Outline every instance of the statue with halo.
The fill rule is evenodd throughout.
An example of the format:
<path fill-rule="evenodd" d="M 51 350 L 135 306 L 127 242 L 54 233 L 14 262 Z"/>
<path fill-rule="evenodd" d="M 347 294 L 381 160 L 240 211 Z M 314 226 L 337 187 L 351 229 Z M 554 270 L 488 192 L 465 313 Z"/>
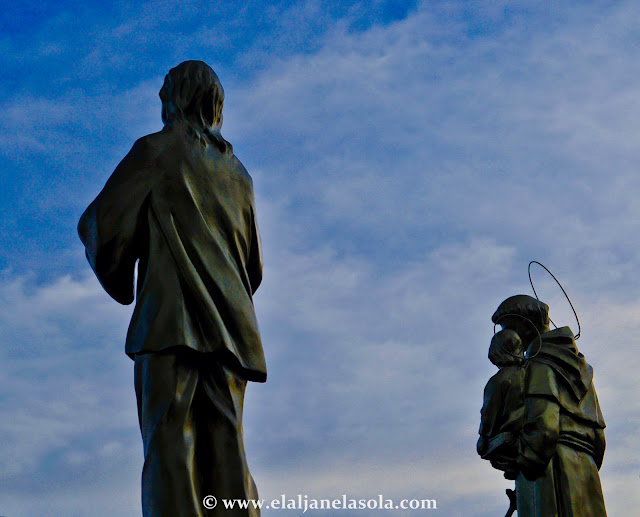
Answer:
<path fill-rule="evenodd" d="M 511 504 L 507 516 L 512 515 L 517 508 L 518 517 L 552 517 L 556 516 L 605 517 L 606 512 L 599 474 L 605 450 L 604 420 L 593 383 L 593 370 L 575 344 L 580 332 L 575 336 L 569 327 L 550 329 L 549 307 L 535 296 L 515 295 L 503 301 L 492 316 L 493 323 L 503 328 L 493 336 L 488 357 L 499 369 L 485 387 L 477 452 L 495 468 L 504 472 L 505 478 L 515 480 L 515 492 L 507 490 Z"/>

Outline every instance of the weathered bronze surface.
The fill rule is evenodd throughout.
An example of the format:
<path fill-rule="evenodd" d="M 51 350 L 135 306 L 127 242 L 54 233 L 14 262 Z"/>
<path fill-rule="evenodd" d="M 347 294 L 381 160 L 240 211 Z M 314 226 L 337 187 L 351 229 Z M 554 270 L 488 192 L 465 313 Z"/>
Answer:
<path fill-rule="evenodd" d="M 262 279 L 262 259 L 251 178 L 220 133 L 224 93 L 214 70 L 201 61 L 187 61 L 170 70 L 161 89 L 163 131 L 140 138 L 115 170 L 100 193 L 83 214 L 77 227 L 89 261 L 106 292 L 122 305 L 134 302 L 134 268 L 138 260 L 138 273 L 133 314 L 126 339 L 126 352 L 135 362 L 135 384 L 145 460 L 142 478 L 143 514 L 148 517 L 168 517 L 214 515 L 260 515 L 254 508 L 231 511 L 219 507 L 207 512 L 202 501 L 206 495 L 230 499 L 257 499 L 257 492 L 245 458 L 242 430 L 243 399 L 246 380 L 265 382 L 266 368 L 252 297 Z"/>
<path fill-rule="evenodd" d="M 490 460 L 493 467 L 503 471 L 506 478 L 515 479 L 518 517 L 560 517 L 564 516 L 597 517 L 607 516 L 598 472 L 602 464 L 605 449 L 604 422 L 593 383 L 593 370 L 577 348 L 573 332 L 567 327 L 550 330 L 547 305 L 528 295 L 517 295 L 503 301 L 491 319 L 501 325 L 505 334 L 497 333 L 492 341 L 489 358 L 501 369 L 487 384 L 482 411 L 478 452 L 484 459 Z M 519 346 L 519 342 L 528 344 L 526 352 Z"/>

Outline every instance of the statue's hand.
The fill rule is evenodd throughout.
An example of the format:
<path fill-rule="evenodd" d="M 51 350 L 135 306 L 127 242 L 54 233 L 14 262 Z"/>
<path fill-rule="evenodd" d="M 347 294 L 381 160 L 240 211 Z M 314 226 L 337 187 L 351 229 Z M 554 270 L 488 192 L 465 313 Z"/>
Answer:
<path fill-rule="evenodd" d="M 484 455 L 488 447 L 488 441 L 484 436 L 480 436 L 477 443 L 477 451 L 480 456 Z"/>
<path fill-rule="evenodd" d="M 509 470 L 510 466 L 511 466 L 511 462 L 505 461 L 501 459 L 495 459 L 491 460 L 491 466 L 496 469 L 498 470 L 505 471 Z"/>
<path fill-rule="evenodd" d="M 515 480 L 518 476 L 518 471 L 515 469 L 508 468 L 510 469 L 504 471 L 504 478 L 510 480 Z"/>
<path fill-rule="evenodd" d="M 515 479 L 515 477 L 509 477 L 512 476 L 517 476 L 518 470 L 517 466 L 516 459 L 508 456 L 502 455 L 498 455 L 492 459 L 491 462 L 492 467 L 498 470 L 505 472 L 505 478 L 510 479 Z"/>

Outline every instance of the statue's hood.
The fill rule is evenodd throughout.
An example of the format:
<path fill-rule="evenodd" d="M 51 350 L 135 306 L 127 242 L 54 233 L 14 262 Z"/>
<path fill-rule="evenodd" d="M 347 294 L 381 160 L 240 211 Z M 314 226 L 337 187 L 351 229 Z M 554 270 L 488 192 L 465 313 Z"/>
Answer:
<path fill-rule="evenodd" d="M 573 333 L 569 327 L 563 327 L 541 334 L 542 344 L 538 352 L 537 338 L 531 345 L 528 352 L 529 360 L 543 363 L 551 367 L 564 382 L 578 401 L 582 400 L 591 385 L 593 377 L 593 369 L 586 361 L 583 355 L 578 350 Z"/>

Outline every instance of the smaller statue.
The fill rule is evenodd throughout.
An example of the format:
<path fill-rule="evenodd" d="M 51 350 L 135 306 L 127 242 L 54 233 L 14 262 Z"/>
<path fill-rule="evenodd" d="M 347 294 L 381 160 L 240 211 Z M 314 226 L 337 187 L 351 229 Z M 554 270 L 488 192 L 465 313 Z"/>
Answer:
<path fill-rule="evenodd" d="M 495 468 L 504 471 L 506 479 L 515 479 L 518 473 L 510 468 L 514 465 L 512 460 L 517 454 L 517 439 L 523 423 L 524 409 L 523 403 L 524 383 L 524 350 L 521 338 L 514 330 L 504 329 L 494 335 L 489 350 L 489 360 L 500 369 L 487 383 L 484 392 L 484 403 L 481 413 L 480 436 L 477 446 L 477 451 L 483 459 L 489 459 Z"/>
<path fill-rule="evenodd" d="M 525 295 L 515 295 L 502 302 L 492 317 L 493 322 L 504 328 L 493 337 L 489 357 L 501 370 L 487 383 L 482 411 L 478 452 L 483 458 L 491 461 L 493 467 L 503 471 L 508 479 L 515 479 L 518 517 L 550 517 L 568 515 L 584 517 L 607 517 L 598 471 L 602 464 L 605 447 L 604 431 L 605 425 L 593 383 L 593 369 L 578 350 L 573 333 L 568 326 L 550 330 L 549 307 L 535 298 Z M 523 344 L 526 349 L 523 362 L 521 355 Z M 512 503 L 507 516 L 515 510 Z"/>

